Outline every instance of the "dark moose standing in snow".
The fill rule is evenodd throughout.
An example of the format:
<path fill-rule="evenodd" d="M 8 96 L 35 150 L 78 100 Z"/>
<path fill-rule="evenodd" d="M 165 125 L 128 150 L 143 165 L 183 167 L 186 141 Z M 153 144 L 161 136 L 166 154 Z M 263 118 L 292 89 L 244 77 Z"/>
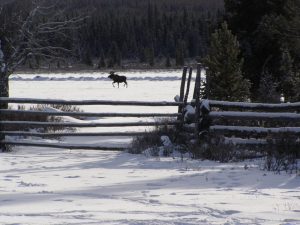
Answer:
<path fill-rule="evenodd" d="M 116 72 L 111 71 L 109 76 L 107 77 L 113 80 L 112 84 L 115 88 L 114 83 L 118 83 L 118 89 L 119 87 L 119 83 L 124 83 L 124 86 L 128 87 L 128 85 L 126 79 L 127 79 L 126 76 L 120 76 L 116 74 L 114 73 Z"/>

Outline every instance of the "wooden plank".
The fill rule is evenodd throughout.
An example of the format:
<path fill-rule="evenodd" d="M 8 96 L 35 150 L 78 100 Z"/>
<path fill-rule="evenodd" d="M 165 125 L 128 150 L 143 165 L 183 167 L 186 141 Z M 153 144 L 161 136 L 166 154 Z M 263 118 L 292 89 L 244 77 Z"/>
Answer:
<path fill-rule="evenodd" d="M 183 69 L 183 72 L 181 82 L 180 91 L 179 102 L 183 102 L 184 96 L 185 84 L 186 80 L 187 68 L 186 65 Z M 178 113 L 182 113 L 184 106 L 185 105 L 182 105 L 178 106 Z M 176 120 L 181 120 L 183 123 L 183 118 L 182 114 L 176 118 L 178 119 Z"/>
<path fill-rule="evenodd" d="M 190 86 L 192 75 L 193 68 L 191 66 L 189 69 L 189 74 L 187 82 L 187 87 L 184 99 L 183 101 L 185 106 L 187 103 L 188 98 L 190 87 Z"/>
<path fill-rule="evenodd" d="M 210 105 L 213 107 L 219 107 L 223 109 L 226 109 L 230 108 L 234 109 L 253 110 L 275 110 L 273 111 L 280 110 L 300 110 L 300 102 L 290 103 L 269 104 L 267 103 L 258 103 L 238 102 L 232 102 L 222 101 L 210 100 Z"/>
<path fill-rule="evenodd" d="M 227 126 L 219 125 L 215 125 L 210 127 L 210 131 L 220 133 L 240 134 L 248 134 L 252 133 L 257 134 L 271 134 L 269 133 L 276 134 L 284 134 L 282 133 L 289 134 L 300 134 L 300 127 L 279 127 L 273 128 L 257 127 L 237 126 Z"/>
<path fill-rule="evenodd" d="M 8 141 L 3 141 L 2 144 L 7 145 L 20 146 L 24 146 L 43 147 L 53 148 L 68 149 L 74 149 L 93 150 L 101 150 L 106 151 L 104 150 L 115 151 L 123 151 L 128 148 L 126 147 L 118 146 L 112 147 L 114 146 L 106 146 L 86 145 L 75 145 L 63 143 L 50 143 L 36 142 Z"/>
<path fill-rule="evenodd" d="M 247 112 L 227 111 L 219 111 L 217 112 L 212 112 L 208 115 L 213 119 L 230 119 L 249 120 L 271 120 L 295 122 L 300 122 L 300 114 L 296 113 L 277 113 L 257 112 Z"/>
<path fill-rule="evenodd" d="M 184 96 L 185 87 L 186 77 L 187 72 L 187 68 L 186 65 L 183 69 L 183 72 L 181 82 L 180 91 L 179 102 L 183 102 Z M 178 113 L 181 113 L 182 109 L 183 104 L 182 106 L 181 104 L 178 108 Z"/>
<path fill-rule="evenodd" d="M 5 135 L 12 136 L 29 136 L 40 137 L 44 138 L 49 137 L 47 138 L 54 137 L 73 136 L 86 136 L 90 137 L 95 136 L 138 136 L 149 134 L 149 132 L 83 132 L 79 133 L 73 132 L 64 132 L 46 133 L 32 132 L 12 131 L 0 131 L 0 133 Z"/>
<path fill-rule="evenodd" d="M 194 94 L 196 107 L 195 108 L 195 112 L 194 119 L 195 127 L 194 132 L 195 140 L 198 141 L 199 139 L 199 131 L 200 113 L 200 94 L 201 76 L 201 64 L 197 64 L 197 70 L 195 87 Z"/>
<path fill-rule="evenodd" d="M 99 123 L 94 122 L 82 123 L 61 122 L 44 122 L 24 121 L 0 121 L 0 126 L 7 125 L 11 125 L 23 127 L 121 127 L 142 126 L 157 126 L 172 125 L 176 125 L 182 123 L 179 121 L 175 121 L 155 122 L 135 122 L 115 123 L 103 123 L 105 122 Z"/>
<path fill-rule="evenodd" d="M 108 113 L 98 113 L 78 112 L 71 112 L 51 111 L 52 112 L 47 111 L 43 111 L 23 110 L 0 110 L 0 113 L 5 114 L 26 114 L 37 115 L 66 116 L 87 117 L 177 117 L 181 115 L 181 113 Z"/>
<path fill-rule="evenodd" d="M 42 104 L 73 105 L 117 105 L 122 106 L 126 105 L 131 106 L 178 106 L 183 105 L 183 102 L 172 102 L 162 101 L 158 102 L 150 101 L 152 102 L 142 101 L 123 101 L 101 100 L 73 100 L 51 99 L 45 99 L 23 98 L 14 98 L 0 97 L 0 102 L 7 103 L 12 103 L 33 104 Z"/>
<path fill-rule="evenodd" d="M 251 139 L 235 138 L 227 138 L 226 136 L 225 140 L 225 144 L 232 144 L 238 146 L 263 146 L 267 144 L 268 144 L 266 140 L 264 139 L 257 139 L 249 138 Z"/>

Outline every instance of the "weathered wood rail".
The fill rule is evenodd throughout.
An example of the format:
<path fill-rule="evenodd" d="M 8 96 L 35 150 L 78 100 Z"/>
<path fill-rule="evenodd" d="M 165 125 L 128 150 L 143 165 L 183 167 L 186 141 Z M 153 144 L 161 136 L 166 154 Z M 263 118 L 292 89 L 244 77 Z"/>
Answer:
<path fill-rule="evenodd" d="M 267 144 L 266 137 L 274 137 L 277 135 L 295 135 L 299 137 L 300 131 L 300 102 L 292 103 L 281 103 L 277 104 L 255 103 L 231 102 L 208 100 L 203 100 L 200 106 L 202 110 L 202 120 L 208 121 L 204 124 L 209 124 L 209 127 L 201 127 L 201 122 L 199 125 L 201 131 L 206 130 L 210 133 L 214 133 L 224 135 L 227 141 L 237 145 L 258 145 Z M 263 126 L 267 123 L 267 127 Z"/>
<path fill-rule="evenodd" d="M 177 125 L 183 122 L 178 120 L 172 121 L 164 121 L 150 122 L 146 121 L 136 122 L 111 122 L 107 123 L 103 122 L 82 122 L 78 123 L 72 122 L 50 122 L 28 121 L 14 121 L 0 120 L 0 125 L 2 129 L 0 132 L 1 135 L 12 137 L 14 136 L 27 137 L 55 138 L 59 137 L 72 136 L 93 137 L 97 136 L 102 137 L 113 136 L 128 136 L 132 137 L 146 134 L 146 132 L 62 132 L 46 133 L 22 131 L 18 130 L 8 131 L 3 128 L 6 126 L 13 126 L 29 128 L 36 127 L 42 128 L 57 127 L 74 127 L 78 128 L 107 127 L 126 127 L 141 126 L 145 127 L 167 125 Z M 0 98 L 0 102 L 10 103 L 31 104 L 44 104 L 67 105 L 92 105 L 137 106 L 143 106 L 158 107 L 171 106 L 182 107 L 184 102 L 160 102 L 126 101 L 120 101 L 82 100 L 84 101 L 72 100 L 42 99 L 10 98 Z M 181 119 L 182 114 L 181 112 L 175 113 L 114 113 L 110 112 L 104 113 L 82 112 L 47 111 L 33 110 L 22 110 L 0 109 L 0 115 L 9 115 L 13 114 L 18 115 L 43 115 L 48 116 L 93 117 L 97 117 L 101 118 L 108 117 L 135 117 L 139 118 L 148 117 L 168 117 L 180 117 Z M 2 149 L 4 145 L 18 145 L 29 146 L 50 147 L 59 148 L 78 149 L 82 148 L 87 149 L 118 150 L 126 148 L 118 146 L 114 147 L 107 146 L 85 145 L 78 145 L 62 143 L 46 143 L 34 141 L 34 142 L 10 140 L 0 140 Z"/>

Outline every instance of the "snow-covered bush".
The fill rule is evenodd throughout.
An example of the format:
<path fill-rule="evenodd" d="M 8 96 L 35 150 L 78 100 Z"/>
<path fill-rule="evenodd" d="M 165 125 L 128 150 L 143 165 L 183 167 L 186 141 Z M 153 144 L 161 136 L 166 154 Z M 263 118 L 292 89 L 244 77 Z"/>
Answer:
<path fill-rule="evenodd" d="M 281 171 L 292 172 L 298 170 L 298 160 L 300 157 L 300 138 L 295 135 L 285 134 L 282 134 L 270 137 L 269 137 L 267 146 L 265 151 L 267 151 L 267 155 L 265 159 L 264 168 L 266 170 L 279 172 Z"/>
<path fill-rule="evenodd" d="M 140 154 L 144 152 L 145 154 L 155 156 L 169 156 L 172 152 L 174 148 L 179 148 L 175 146 L 177 146 L 181 144 L 184 142 L 183 138 L 178 131 L 175 126 L 162 125 L 164 126 L 158 126 L 153 129 L 146 134 L 142 136 L 138 136 L 134 138 L 131 144 L 131 148 L 127 151 L 130 153 L 136 154 Z"/>
<path fill-rule="evenodd" d="M 225 143 L 225 139 L 224 136 L 222 136 L 209 134 L 199 141 L 201 142 L 199 143 L 190 144 L 189 149 L 193 156 L 193 158 L 207 159 L 212 160 L 223 162 L 233 161 L 231 160 L 235 159 L 235 150 L 234 146 L 230 143 Z"/>

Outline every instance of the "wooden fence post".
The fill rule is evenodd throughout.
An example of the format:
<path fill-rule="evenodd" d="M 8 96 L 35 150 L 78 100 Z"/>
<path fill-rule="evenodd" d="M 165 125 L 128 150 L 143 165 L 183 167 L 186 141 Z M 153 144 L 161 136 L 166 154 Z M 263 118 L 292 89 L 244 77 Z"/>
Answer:
<path fill-rule="evenodd" d="M 196 143 L 199 141 L 199 130 L 200 112 L 200 93 L 201 75 L 201 71 L 202 67 L 200 63 L 198 64 L 197 65 L 197 73 L 196 77 L 194 93 L 195 105 L 195 119 L 194 117 L 195 124 L 195 128 L 194 132 Z"/>
<path fill-rule="evenodd" d="M 187 82 L 187 86 L 186 93 L 184 99 L 184 106 L 186 106 L 188 98 L 190 88 L 190 84 L 192 76 L 192 72 L 193 68 L 191 66 L 189 69 L 189 74 Z"/>
<path fill-rule="evenodd" d="M 2 116 L 0 112 L 0 150 L 0 151 L 4 152 L 8 149 L 6 149 L 6 145 L 4 144 L 3 143 L 4 139 L 5 141 L 5 135 L 1 133 L 2 130 L 3 132 L 4 128 L 2 122 L 3 118 L 3 114 Z"/>
<path fill-rule="evenodd" d="M 184 96 L 185 85 L 186 79 L 187 70 L 187 66 L 186 65 L 183 69 L 182 79 L 181 80 L 180 93 L 179 102 L 183 102 Z M 181 113 L 183 108 L 185 107 L 181 105 L 178 108 L 178 113 Z"/>

